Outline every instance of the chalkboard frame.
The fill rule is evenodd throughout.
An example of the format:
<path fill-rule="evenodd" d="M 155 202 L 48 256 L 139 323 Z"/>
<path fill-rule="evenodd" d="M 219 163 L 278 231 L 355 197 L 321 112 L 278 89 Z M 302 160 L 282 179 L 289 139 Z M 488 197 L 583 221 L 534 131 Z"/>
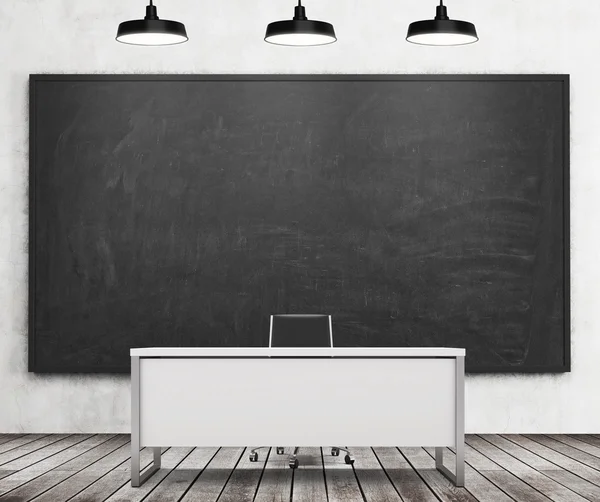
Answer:
<path fill-rule="evenodd" d="M 29 74 L 29 237 L 28 244 L 29 262 L 28 285 L 28 371 L 38 373 L 70 374 L 75 373 L 130 373 L 130 367 L 119 367 L 98 369 L 94 367 L 67 368 L 63 366 L 41 365 L 35 358 L 35 344 L 36 226 L 36 158 L 35 154 L 36 138 L 36 83 L 47 81 L 127 81 L 268 81 L 412 81 L 425 82 L 456 81 L 552 81 L 562 83 L 563 93 L 563 228 L 564 317 L 563 322 L 564 360 L 562 365 L 552 366 L 502 367 L 475 366 L 469 369 L 468 373 L 562 373 L 571 371 L 571 346 L 570 229 L 570 74 L 564 74 L 368 74 L 204 74 Z"/>

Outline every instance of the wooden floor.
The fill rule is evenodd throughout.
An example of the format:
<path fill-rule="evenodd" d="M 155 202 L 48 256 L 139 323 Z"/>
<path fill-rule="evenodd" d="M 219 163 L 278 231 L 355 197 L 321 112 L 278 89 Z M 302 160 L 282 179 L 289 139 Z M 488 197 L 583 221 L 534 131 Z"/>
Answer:
<path fill-rule="evenodd" d="M 258 462 L 250 463 L 246 448 L 163 448 L 162 468 L 140 488 L 131 488 L 128 458 L 130 454 L 129 436 L 106 434 L 90 435 L 0 434 L 0 502 L 61 502 L 174 501 L 197 502 L 291 501 L 330 502 L 386 501 L 505 502 L 583 501 L 600 502 L 600 435 L 468 435 L 466 443 L 466 488 L 457 489 L 435 470 L 432 448 L 354 448 L 355 466 L 345 465 L 342 456 L 332 457 L 328 448 L 309 448 L 301 450 L 299 457 L 301 465 L 296 471 L 287 467 L 287 456 L 277 455 L 274 448 L 262 450 Z M 151 451 L 142 450 L 143 465 L 151 461 Z M 449 464 L 453 461 L 451 450 L 445 454 Z"/>

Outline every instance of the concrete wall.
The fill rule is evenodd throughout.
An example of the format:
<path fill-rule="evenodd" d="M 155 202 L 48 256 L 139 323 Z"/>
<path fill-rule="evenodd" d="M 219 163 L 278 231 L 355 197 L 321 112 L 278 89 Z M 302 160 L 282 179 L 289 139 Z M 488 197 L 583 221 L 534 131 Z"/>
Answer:
<path fill-rule="evenodd" d="M 477 45 L 455 48 L 425 48 L 404 42 L 408 22 L 434 16 L 435 0 L 306 0 L 307 15 L 334 23 L 340 41 L 334 45 L 316 48 L 286 48 L 269 45 L 261 41 L 267 22 L 292 16 L 294 0 L 279 0 L 157 0 L 160 17 L 185 21 L 191 41 L 181 46 L 153 48 L 129 47 L 113 41 L 118 22 L 143 15 L 144 0 L 104 0 L 96 2 L 76 0 L 1 0 L 0 9 L 0 432 L 123 432 L 129 429 L 129 379 L 115 376 L 42 376 L 27 373 L 27 251 L 28 115 L 27 86 L 29 73 L 544 73 L 570 73 L 572 78 L 571 126 L 572 310 L 572 373 L 559 375 L 481 375 L 467 378 L 467 429 L 471 432 L 600 432 L 600 295 L 596 294 L 600 273 L 598 218 L 600 211 L 600 102 L 599 95 L 600 43 L 597 26 L 600 4 L 578 0 L 547 0 L 543 3 L 528 0 L 448 0 L 449 16 L 475 22 L 481 39 Z"/>

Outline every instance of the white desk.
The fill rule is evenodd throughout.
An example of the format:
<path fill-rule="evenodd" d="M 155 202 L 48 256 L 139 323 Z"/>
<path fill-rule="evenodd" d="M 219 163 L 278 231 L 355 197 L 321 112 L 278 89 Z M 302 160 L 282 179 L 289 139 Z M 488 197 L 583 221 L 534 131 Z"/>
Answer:
<path fill-rule="evenodd" d="M 464 486 L 464 349 L 446 348 L 131 348 L 132 404 L 132 486 L 138 486 L 160 468 L 160 448 L 164 446 L 243 446 L 247 445 L 304 446 L 344 445 L 363 446 L 428 446 L 436 448 L 436 467 L 458 486 Z M 144 473 L 140 473 L 139 452 L 142 447 L 154 447 L 154 463 Z M 443 447 L 456 447 L 456 469 L 455 474 L 442 465 Z M 267 404 L 269 413 L 253 412 Z"/>

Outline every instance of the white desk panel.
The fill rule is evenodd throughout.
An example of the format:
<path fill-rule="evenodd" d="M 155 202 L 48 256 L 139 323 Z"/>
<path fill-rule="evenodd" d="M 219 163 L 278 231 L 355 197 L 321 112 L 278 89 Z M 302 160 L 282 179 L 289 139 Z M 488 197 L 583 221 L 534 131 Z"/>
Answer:
<path fill-rule="evenodd" d="M 452 357 L 465 356 L 465 348 L 425 347 L 347 347 L 325 348 L 282 348 L 248 347 L 152 347 L 130 349 L 130 355 L 140 357 L 283 357 L 433 357 Z"/>
<path fill-rule="evenodd" d="M 201 358 L 150 359 L 141 357 L 140 362 L 140 446 L 243 446 L 247 445 L 294 446 L 348 445 L 361 446 L 456 446 L 456 359 L 345 358 L 295 359 L 260 358 Z M 384 349 L 389 356 L 391 349 Z"/>

